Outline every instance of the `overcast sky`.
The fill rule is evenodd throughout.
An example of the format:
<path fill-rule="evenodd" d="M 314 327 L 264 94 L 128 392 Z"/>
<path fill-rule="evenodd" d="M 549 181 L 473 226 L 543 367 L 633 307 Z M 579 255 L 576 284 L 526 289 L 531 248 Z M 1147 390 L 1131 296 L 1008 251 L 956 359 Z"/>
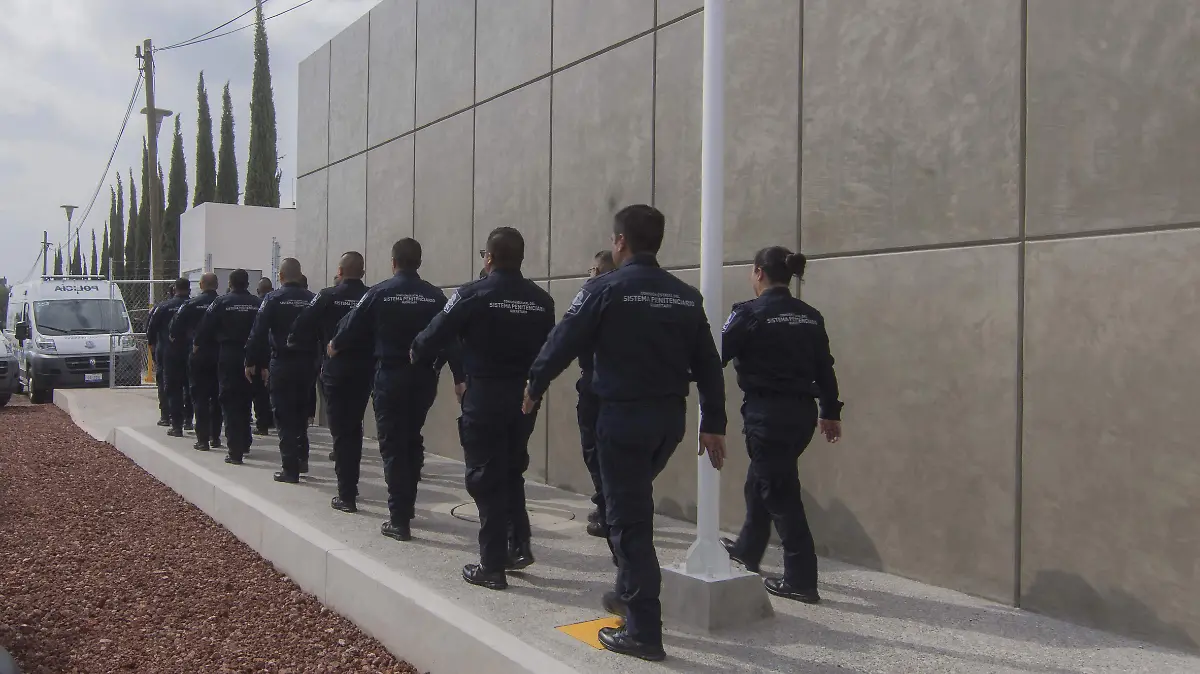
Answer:
<path fill-rule="evenodd" d="M 148 37 L 162 47 L 210 30 L 252 6 L 255 0 L 0 0 L 0 165 L 0 274 L 17 283 L 31 270 L 45 229 L 54 243 L 66 237 L 66 220 L 60 204 L 87 206 L 112 147 L 138 73 L 133 49 Z M 189 202 L 194 185 L 196 86 L 199 71 L 204 70 L 215 128 L 219 125 L 222 85 L 231 82 L 240 180 L 244 183 L 249 136 L 249 98 L 253 65 L 253 28 L 220 39 L 157 54 L 156 106 L 181 113 L 188 170 Z M 375 5 L 379 0 L 316 0 L 267 24 L 277 116 L 278 146 L 283 174 L 281 205 L 292 205 L 294 197 L 297 69 L 299 62 Z M 140 151 L 146 127 L 142 94 L 113 164 L 113 170 L 140 172 Z M 94 227 L 99 241 L 108 212 L 110 176 L 83 228 L 84 258 L 90 255 L 90 231 Z M 172 132 L 165 122 L 160 137 L 160 161 L 167 170 Z M 263 12 L 268 16 L 299 4 L 302 0 L 266 0 Z M 250 22 L 252 14 L 230 28 Z"/>

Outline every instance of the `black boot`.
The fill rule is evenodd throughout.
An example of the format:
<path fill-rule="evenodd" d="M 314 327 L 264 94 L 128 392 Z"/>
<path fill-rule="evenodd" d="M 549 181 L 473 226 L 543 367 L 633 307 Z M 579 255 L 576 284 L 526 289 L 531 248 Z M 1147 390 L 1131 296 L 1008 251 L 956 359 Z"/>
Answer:
<path fill-rule="evenodd" d="M 214 449 L 218 449 L 223 448 L 223 446 L 219 437 L 214 437 L 211 442 L 210 446 Z"/>
<path fill-rule="evenodd" d="M 600 512 L 598 508 L 594 508 L 587 516 L 588 523 L 594 523 L 602 521 L 602 517 Z"/>
<path fill-rule="evenodd" d="M 330 452 L 328 455 L 328 460 L 331 462 L 336 462 L 336 458 L 337 456 L 336 452 Z"/>
<path fill-rule="evenodd" d="M 210 447 L 208 443 L 203 441 L 197 441 L 193 446 L 194 449 L 200 451 L 209 451 Z"/>
<path fill-rule="evenodd" d="M 280 471 L 274 473 L 273 477 L 274 481 L 279 482 L 293 484 L 299 483 L 299 475 L 287 472 L 288 471 Z"/>
<path fill-rule="evenodd" d="M 535 562 L 530 543 L 527 541 L 510 547 L 508 557 L 506 569 L 510 571 L 517 571 L 528 567 Z"/>
<path fill-rule="evenodd" d="M 615 616 L 626 619 L 628 614 L 628 605 L 620 595 L 614 591 L 604 593 L 602 600 L 602 605 L 605 611 Z"/>
<path fill-rule="evenodd" d="M 301 474 L 305 474 L 309 473 L 309 464 L 307 459 L 301 459 L 299 462 L 299 467 L 298 472 Z"/>
<path fill-rule="evenodd" d="M 225 463 L 236 465 L 243 465 L 243 459 L 239 456 L 235 456 L 231 454 L 227 454 L 224 459 Z"/>
<path fill-rule="evenodd" d="M 195 429 L 194 428 L 192 421 L 188 420 L 190 421 L 185 421 L 183 425 L 183 430 L 187 431 L 191 431 Z"/>
<path fill-rule="evenodd" d="M 596 537 L 608 539 L 608 528 L 603 522 L 597 521 L 588 523 L 586 529 L 587 534 Z"/>
<path fill-rule="evenodd" d="M 170 421 L 166 417 L 162 417 L 158 420 L 157 425 L 161 427 L 170 427 Z"/>
<path fill-rule="evenodd" d="M 165 433 L 171 437 L 183 437 L 183 430 L 180 428 L 171 428 Z"/>
<path fill-rule="evenodd" d="M 507 589 L 507 585 L 506 576 L 504 571 L 488 571 L 478 564 L 469 564 L 463 567 L 462 575 L 464 580 L 470 584 L 494 590 L 503 590 Z"/>
<path fill-rule="evenodd" d="M 760 565 L 748 563 L 735 553 L 736 547 L 736 543 L 730 539 L 722 537 L 719 541 L 729 555 L 731 560 L 744 566 L 746 570 L 752 573 L 760 573 Z"/>
<path fill-rule="evenodd" d="M 407 541 L 411 540 L 411 531 L 409 523 L 406 522 L 399 524 L 394 523 L 390 521 L 386 521 L 381 526 L 381 534 L 392 539 L 400 541 Z"/>
<path fill-rule="evenodd" d="M 344 500 L 336 495 L 331 501 L 331 507 L 336 510 L 348 513 L 357 513 L 357 508 L 354 500 Z"/>
<path fill-rule="evenodd" d="M 781 578 L 767 578 L 763 580 L 766 590 L 771 594 L 780 597 L 809 604 L 818 604 L 821 600 L 817 588 L 805 589 L 797 588 L 791 585 Z"/>
<path fill-rule="evenodd" d="M 257 436 L 267 436 L 269 433 L 269 429 L 260 427 L 254 429 L 253 434 Z"/>
<path fill-rule="evenodd" d="M 598 638 L 599 642 L 608 650 L 621 654 L 636 657 L 650 661 L 660 661 L 665 659 L 666 655 L 661 645 L 655 646 L 638 641 L 628 634 L 625 627 L 615 628 L 605 628 L 599 629 Z"/>

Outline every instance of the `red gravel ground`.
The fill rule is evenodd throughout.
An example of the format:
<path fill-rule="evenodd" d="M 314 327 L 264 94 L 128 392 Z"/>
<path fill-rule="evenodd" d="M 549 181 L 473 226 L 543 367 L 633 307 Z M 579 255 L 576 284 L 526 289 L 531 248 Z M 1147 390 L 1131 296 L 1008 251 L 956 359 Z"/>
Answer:
<path fill-rule="evenodd" d="M 0 411 L 0 643 L 12 653 L 26 674 L 46 672 L 416 672 L 347 620 L 321 606 L 230 533 L 136 466 L 111 446 L 89 438 L 57 407 L 20 405 L 15 401 Z"/>

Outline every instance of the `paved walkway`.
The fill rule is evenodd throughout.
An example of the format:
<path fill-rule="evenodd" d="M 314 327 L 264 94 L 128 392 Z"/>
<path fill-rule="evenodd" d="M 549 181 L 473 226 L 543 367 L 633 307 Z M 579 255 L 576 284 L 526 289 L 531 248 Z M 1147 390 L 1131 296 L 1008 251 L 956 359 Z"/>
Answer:
<path fill-rule="evenodd" d="M 75 420 L 90 434 L 104 439 L 115 426 L 127 426 L 160 440 L 179 455 L 266 498 L 320 530 L 582 672 L 722 672 L 955 673 L 1042 672 L 1054 674 L 1200 672 L 1200 659 L 919 583 L 822 559 L 822 605 L 815 607 L 774 599 L 775 619 L 702 639 L 667 629 L 667 662 L 650 664 L 596 650 L 557 631 L 555 627 L 602 617 L 600 595 L 612 585 L 613 571 L 605 543 L 584 533 L 585 517 L 590 504 L 584 497 L 535 483 L 527 485 L 537 563 L 524 574 L 511 574 L 508 592 L 492 592 L 465 585 L 460 578 L 461 565 L 477 560 L 476 525 L 468 520 L 474 509 L 463 487 L 462 464 L 435 456 L 427 458 L 412 542 L 400 543 L 379 536 L 378 527 L 386 516 L 386 497 L 376 445 L 365 451 L 359 513 L 351 516 L 328 507 L 335 488 L 332 464 L 325 459 L 331 443 L 323 429 L 312 429 L 312 473 L 298 486 L 277 484 L 270 479 L 279 458 L 273 438 L 258 439 L 243 468 L 224 465 L 221 452 L 195 452 L 190 438 L 171 439 L 152 423 L 157 417 L 152 391 L 76 391 Z M 659 516 L 656 539 L 662 563 L 678 561 L 692 540 L 692 525 Z M 764 564 L 768 573 L 779 573 L 779 551 L 773 548 Z"/>

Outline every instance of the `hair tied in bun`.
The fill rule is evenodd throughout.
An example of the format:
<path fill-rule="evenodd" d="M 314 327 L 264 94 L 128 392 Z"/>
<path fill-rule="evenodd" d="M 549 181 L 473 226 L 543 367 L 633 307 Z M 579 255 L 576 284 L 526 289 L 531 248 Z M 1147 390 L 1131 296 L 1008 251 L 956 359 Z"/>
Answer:
<path fill-rule="evenodd" d="M 789 253 L 785 259 L 785 264 L 794 276 L 802 278 L 805 270 L 807 259 L 802 253 Z"/>

